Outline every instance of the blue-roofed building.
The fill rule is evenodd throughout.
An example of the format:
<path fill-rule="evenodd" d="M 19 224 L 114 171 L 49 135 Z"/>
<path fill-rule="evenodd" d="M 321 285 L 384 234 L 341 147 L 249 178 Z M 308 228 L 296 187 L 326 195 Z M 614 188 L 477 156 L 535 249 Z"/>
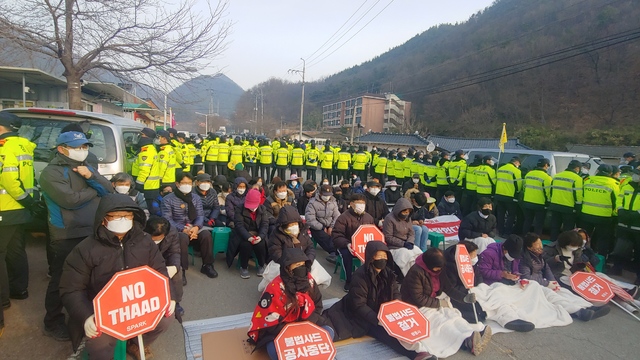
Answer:
<path fill-rule="evenodd" d="M 391 147 L 408 148 L 412 146 L 418 148 L 425 147 L 431 143 L 435 145 L 436 149 L 453 152 L 459 149 L 484 148 L 492 148 L 497 149 L 499 146 L 499 139 L 478 139 L 430 135 L 426 138 L 417 134 L 403 134 L 370 132 L 356 139 L 356 142 L 385 147 Z M 505 145 L 505 149 L 531 149 L 525 145 L 520 143 L 517 138 L 511 138 Z"/>

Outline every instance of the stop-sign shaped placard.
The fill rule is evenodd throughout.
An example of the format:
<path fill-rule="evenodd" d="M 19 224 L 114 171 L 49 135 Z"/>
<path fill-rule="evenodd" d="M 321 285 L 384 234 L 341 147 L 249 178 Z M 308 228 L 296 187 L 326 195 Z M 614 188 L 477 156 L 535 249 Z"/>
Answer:
<path fill-rule="evenodd" d="M 456 264 L 460 278 L 462 281 L 466 289 L 471 289 L 474 285 L 474 281 L 475 279 L 473 266 L 471 262 L 470 256 L 466 248 L 463 244 L 456 244 L 455 258 Z"/>
<path fill-rule="evenodd" d="M 308 321 L 303 322 L 289 323 L 283 328 L 274 341 L 279 360 L 280 359 L 292 360 L 299 359 L 324 360 L 330 360 L 334 359 L 336 352 L 333 340 L 328 332 L 324 329 L 315 324 Z"/>
<path fill-rule="evenodd" d="M 124 341 L 153 330 L 161 320 L 169 306 L 170 298 L 168 278 L 148 266 L 142 266 L 133 269 L 117 272 L 93 300 L 96 324 L 99 331 Z"/>
<path fill-rule="evenodd" d="M 380 241 L 386 244 L 383 233 L 377 226 L 372 224 L 366 225 L 361 225 L 352 236 L 352 249 L 354 250 L 356 257 L 364 263 L 365 259 L 365 252 L 366 244 L 371 241 Z"/>
<path fill-rule="evenodd" d="M 572 289 L 585 299 L 590 302 L 603 304 L 608 302 L 613 298 L 614 294 L 607 282 L 596 275 L 592 273 L 582 272 L 574 272 L 570 278 Z"/>
<path fill-rule="evenodd" d="M 430 325 L 428 319 L 419 311 L 417 307 L 399 300 L 394 300 L 381 305 L 378 315 L 378 319 L 389 335 L 395 338 L 412 344 L 429 337 L 430 333 Z"/>

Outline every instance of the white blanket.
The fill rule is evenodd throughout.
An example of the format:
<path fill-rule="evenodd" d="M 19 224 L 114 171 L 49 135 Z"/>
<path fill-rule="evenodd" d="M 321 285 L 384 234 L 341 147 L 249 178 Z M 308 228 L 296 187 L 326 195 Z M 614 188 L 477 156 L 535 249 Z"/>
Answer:
<path fill-rule="evenodd" d="M 561 305 L 554 304 L 547 300 L 547 294 L 545 294 L 545 288 L 535 282 L 532 282 L 522 290 L 519 285 L 510 286 L 500 283 L 495 283 L 490 286 L 485 284 L 481 284 L 469 290 L 476 295 L 477 301 L 487 314 L 487 319 L 494 321 L 502 326 L 514 320 L 520 319 L 533 323 L 536 328 L 544 328 L 558 326 L 565 326 L 572 323 L 572 319 L 568 311 Z M 553 296 L 555 302 L 560 303 L 566 299 Z"/>
<path fill-rule="evenodd" d="M 331 283 L 331 276 L 318 262 L 314 260 L 312 264 L 311 271 L 310 273 L 320 288 L 323 289 L 329 287 Z M 258 286 L 258 291 L 262 293 L 269 283 L 278 276 L 280 275 L 280 265 L 274 261 L 270 261 L 267 265 L 264 272 L 263 277 L 261 281 Z"/>
<path fill-rule="evenodd" d="M 398 265 L 404 275 L 406 275 L 408 271 L 415 263 L 415 258 L 423 253 L 417 246 L 413 246 L 415 247 L 411 250 L 405 249 L 407 248 L 389 249 L 393 257 L 393 261 Z"/>
<path fill-rule="evenodd" d="M 401 341 L 401 343 L 406 349 L 418 352 L 428 352 L 440 358 L 448 357 L 458 352 L 464 340 L 470 336 L 475 331 L 480 331 L 484 328 L 484 324 L 470 324 L 463 318 L 458 310 L 454 308 L 440 308 L 438 309 L 423 307 L 419 309 L 429 321 L 430 325 L 430 336 L 414 344 L 411 344 Z"/>
<path fill-rule="evenodd" d="M 470 241 L 474 243 L 478 246 L 477 255 L 479 255 L 486 250 L 486 248 L 491 244 L 496 242 L 493 238 L 489 237 L 483 238 L 485 237 L 477 237 L 479 238 L 470 239 L 468 238 L 464 240 Z"/>

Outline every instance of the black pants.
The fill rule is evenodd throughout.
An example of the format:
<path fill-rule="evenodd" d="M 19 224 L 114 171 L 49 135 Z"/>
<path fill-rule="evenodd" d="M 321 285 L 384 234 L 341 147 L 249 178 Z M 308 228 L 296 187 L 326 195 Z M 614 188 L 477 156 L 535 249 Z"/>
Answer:
<path fill-rule="evenodd" d="M 265 184 L 270 184 L 272 179 L 270 176 L 271 164 L 260 164 L 259 167 L 259 171 L 260 175 L 258 175 L 264 179 Z"/>
<path fill-rule="evenodd" d="M 27 290 L 29 279 L 29 267 L 25 248 L 24 229 L 22 224 L 12 225 L 0 226 L 0 283 L 2 303 L 8 303 L 10 294 L 17 294 Z"/>
<path fill-rule="evenodd" d="M 256 163 L 247 163 L 246 168 L 246 169 L 253 178 L 256 179 L 258 176 L 259 178 L 258 168 Z M 264 181 L 264 178 L 263 179 Z"/>
<path fill-rule="evenodd" d="M 287 168 L 288 167 L 284 166 L 277 165 L 276 167 L 278 178 L 279 176 L 282 181 L 286 181 L 286 172 Z"/>
<path fill-rule="evenodd" d="M 383 173 L 378 173 L 374 172 L 372 176 L 378 179 L 380 183 L 384 186 L 387 180 L 386 179 L 386 175 Z"/>
<path fill-rule="evenodd" d="M 298 177 L 302 178 L 303 177 L 302 173 L 303 169 L 303 166 L 301 165 L 299 166 L 291 166 L 291 174 L 296 173 Z"/>
<path fill-rule="evenodd" d="M 340 178 L 340 170 L 334 169 L 332 169 L 331 173 L 332 179 L 331 183 L 334 184 L 338 184 L 341 179 Z"/>
<path fill-rule="evenodd" d="M 461 205 L 461 209 L 463 213 L 464 217 L 465 216 L 476 210 L 477 206 L 477 195 L 475 191 L 473 190 L 464 190 Z"/>
<path fill-rule="evenodd" d="M 471 324 L 475 324 L 476 322 L 473 306 L 472 304 L 458 301 L 451 299 L 452 306 L 460 311 L 462 316 L 466 320 Z M 477 313 L 478 321 L 483 322 L 486 320 L 486 312 L 482 308 L 479 303 L 476 303 L 475 306 Z"/>
<path fill-rule="evenodd" d="M 306 168 L 306 178 L 314 181 L 315 183 L 316 181 L 316 167 L 308 166 Z"/>
<path fill-rule="evenodd" d="M 59 287 L 60 280 L 62 273 L 62 268 L 66 258 L 76 245 L 82 241 L 85 237 L 78 238 L 55 240 L 51 242 L 51 248 L 53 252 L 53 262 L 50 267 L 51 271 L 51 278 L 48 285 L 45 298 L 45 304 L 46 314 L 44 319 L 44 323 L 46 328 L 52 329 L 60 325 L 64 325 L 65 321 L 65 316 L 62 312 L 63 307 L 60 296 Z"/>
<path fill-rule="evenodd" d="M 437 185 L 436 201 L 437 199 L 438 203 L 442 198 L 443 197 L 445 192 L 451 189 L 449 185 Z"/>
<path fill-rule="evenodd" d="M 590 215 L 585 214 L 581 214 L 579 222 L 581 228 L 588 232 L 587 233 L 591 234 L 591 246 L 597 253 L 606 257 L 610 253 L 613 251 L 615 243 L 615 230 L 616 224 L 613 218 L 609 217 L 609 218 Z"/>
<path fill-rule="evenodd" d="M 454 193 L 457 201 L 462 201 L 463 195 L 463 190 L 464 190 L 462 186 L 452 185 L 450 188 Z M 440 199 L 439 197 L 438 202 Z"/>
<path fill-rule="evenodd" d="M 350 171 L 347 169 L 337 169 L 339 178 L 341 178 L 340 180 L 344 179 L 345 180 L 349 180 L 350 178 Z"/>
<path fill-rule="evenodd" d="M 533 230 L 538 236 L 542 235 L 543 228 L 546 215 L 546 211 L 543 205 L 536 206 L 532 204 L 526 204 L 523 206 L 524 220 L 524 224 L 522 230 L 522 234 L 525 234 L 531 231 L 531 226 L 533 226 Z"/>
<path fill-rule="evenodd" d="M 414 359 L 417 355 L 416 351 L 407 350 L 400 344 L 399 340 L 389 335 L 385 329 L 382 326 L 379 325 L 375 326 L 371 326 L 367 334 L 393 349 L 397 353 L 410 359 Z"/>
<path fill-rule="evenodd" d="M 179 235 L 178 236 L 180 248 L 181 260 L 181 266 L 184 271 L 188 270 L 189 266 L 189 259 L 188 248 L 190 241 L 189 236 L 186 234 L 181 232 L 177 234 Z"/>
<path fill-rule="evenodd" d="M 108 360 L 114 358 L 114 350 L 116 345 L 117 339 L 103 333 L 98 337 L 91 339 L 87 339 L 86 346 L 90 360 Z M 153 330 L 142 335 L 144 346 L 150 345 L 164 332 L 168 329 L 174 319 L 172 317 L 166 318 L 163 317 L 154 330 Z M 137 344 L 137 336 L 131 340 Z"/>
<path fill-rule="evenodd" d="M 246 269 L 248 268 L 248 263 L 251 256 L 252 252 L 255 253 L 258 262 L 258 266 L 261 267 L 265 265 L 266 257 L 267 250 L 266 239 L 262 239 L 258 244 L 252 245 L 247 239 L 243 239 L 240 243 L 238 248 L 239 252 L 239 260 L 241 268 Z"/>
<path fill-rule="evenodd" d="M 631 265 L 636 274 L 640 275 L 640 230 L 633 230 L 623 227 L 617 226 L 617 240 L 613 252 L 611 253 L 611 257 L 615 265 L 624 266 Z"/>
<path fill-rule="evenodd" d="M 208 161 L 206 162 L 205 163 L 205 173 L 209 174 L 212 178 L 216 176 L 217 175 L 216 172 L 217 163 L 216 162 Z"/>
<path fill-rule="evenodd" d="M 212 234 L 210 230 L 206 230 L 199 233 L 197 239 L 192 240 L 186 245 L 192 245 L 196 251 L 200 251 L 203 263 L 203 265 L 212 265 L 214 261 L 213 250 L 213 243 Z M 182 264 L 185 265 L 185 261 L 185 257 L 182 253 L 182 248 L 181 250 L 181 256 Z M 188 252 L 186 258 L 187 259 L 186 264 L 188 264 Z M 182 245 L 184 240 L 181 239 L 181 247 Z"/>
<path fill-rule="evenodd" d="M 353 261 L 354 257 L 347 248 L 340 248 L 342 249 L 338 249 L 338 251 L 342 259 L 342 265 L 344 269 L 345 273 L 345 277 L 346 283 L 350 283 L 352 278 L 353 266 Z"/>
<path fill-rule="evenodd" d="M 311 229 L 311 233 L 313 238 L 327 253 L 332 254 L 337 254 L 337 253 L 330 236 L 323 230 L 317 230 Z"/>
<path fill-rule="evenodd" d="M 228 178 L 226 179 L 230 182 L 232 182 L 232 179 L 229 179 L 229 172 L 227 166 L 227 162 L 216 162 L 216 167 L 218 176 L 219 175 L 223 175 Z"/>
<path fill-rule="evenodd" d="M 518 203 L 511 198 L 501 198 L 496 197 L 497 215 L 497 227 L 499 234 L 505 237 L 509 236 L 513 232 L 517 216 L 518 208 Z"/>
<path fill-rule="evenodd" d="M 333 182 L 332 175 L 332 169 L 326 169 L 322 168 L 322 178 L 325 179 L 325 178 L 329 180 L 330 184 L 336 184 Z"/>
<path fill-rule="evenodd" d="M 569 231 L 575 228 L 577 215 L 572 209 L 567 212 L 551 211 L 550 236 L 550 241 L 556 241 L 558 236 L 561 231 Z"/>

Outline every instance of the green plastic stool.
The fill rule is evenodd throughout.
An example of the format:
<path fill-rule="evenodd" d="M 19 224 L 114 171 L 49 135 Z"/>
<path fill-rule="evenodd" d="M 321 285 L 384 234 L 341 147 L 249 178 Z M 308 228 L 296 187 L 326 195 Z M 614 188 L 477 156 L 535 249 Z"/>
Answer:
<path fill-rule="evenodd" d="M 113 360 L 126 360 L 127 356 L 126 351 L 126 341 L 117 340 L 116 345 L 114 349 L 114 355 Z M 82 353 L 81 359 L 84 360 L 89 360 L 88 350 L 87 352 L 86 348 Z"/>
<path fill-rule="evenodd" d="M 226 253 L 227 251 L 230 237 L 231 229 L 227 227 L 216 227 L 212 229 L 213 247 L 213 256 L 219 253 Z"/>
<path fill-rule="evenodd" d="M 195 256 L 193 247 L 190 244 L 188 247 L 188 255 L 191 256 L 191 265 L 194 266 L 195 264 Z"/>
<path fill-rule="evenodd" d="M 545 246 L 552 243 L 552 241 L 550 240 L 541 240 L 543 246 Z"/>
<path fill-rule="evenodd" d="M 342 265 L 342 258 L 340 255 L 336 257 L 336 263 L 334 269 L 334 274 L 336 274 L 338 269 L 339 267 L 340 269 L 340 280 L 344 280 L 346 279 L 346 275 L 344 269 Z M 362 266 L 361 260 L 356 257 L 355 256 L 352 262 L 352 268 L 354 272 L 358 267 Z"/>
<path fill-rule="evenodd" d="M 434 247 L 437 248 L 441 245 L 439 244 L 442 243 L 443 249 L 442 249 L 444 252 L 445 248 L 445 239 L 444 234 L 439 233 L 434 231 L 430 231 L 428 235 L 428 239 L 430 240 L 430 247 Z"/>
<path fill-rule="evenodd" d="M 596 254 L 596 257 L 601 261 L 595 267 L 596 271 L 599 272 L 604 272 L 604 269 L 606 261 L 605 257 L 602 255 Z"/>

